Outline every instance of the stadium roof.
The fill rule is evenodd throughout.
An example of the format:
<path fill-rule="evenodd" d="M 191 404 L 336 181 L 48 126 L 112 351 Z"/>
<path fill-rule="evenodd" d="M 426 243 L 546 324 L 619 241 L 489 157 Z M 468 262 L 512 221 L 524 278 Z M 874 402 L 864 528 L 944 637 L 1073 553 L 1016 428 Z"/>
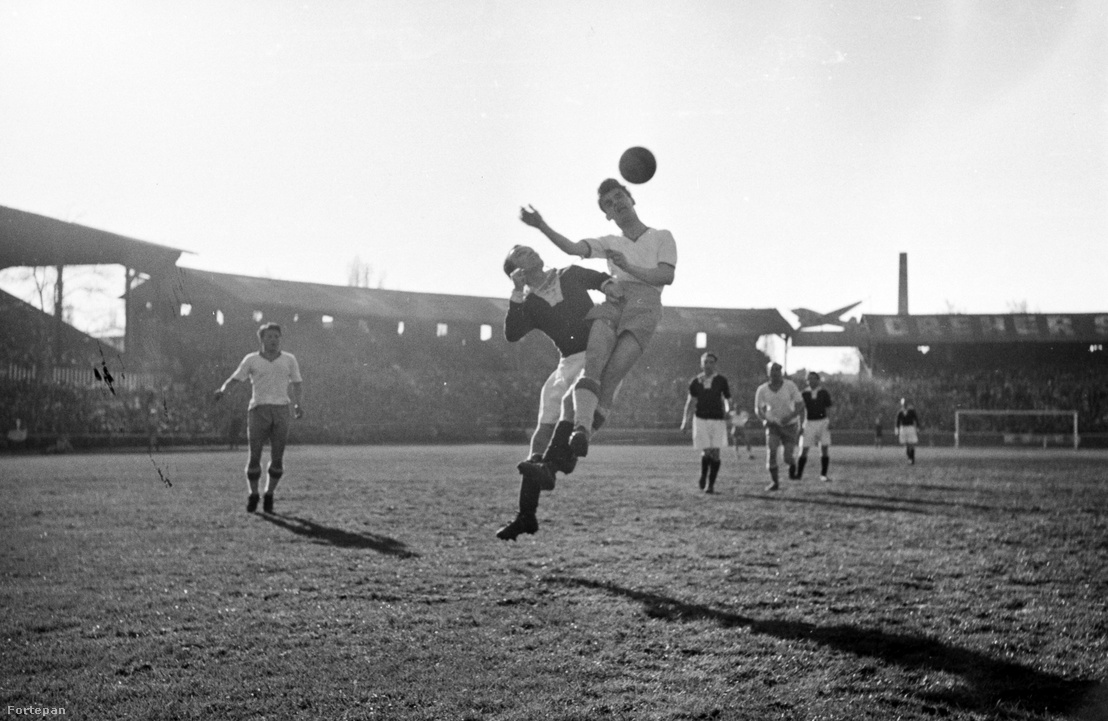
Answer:
<path fill-rule="evenodd" d="M 37 267 L 42 266 L 120 264 L 146 273 L 157 273 L 173 267 L 184 250 L 138 240 L 116 234 L 7 207 L 0 206 L 0 269 L 16 266 Z"/>
<path fill-rule="evenodd" d="M 226 298 L 258 310 L 275 307 L 352 318 L 374 317 L 442 322 L 470 322 L 497 325 L 503 322 L 509 303 L 508 299 L 362 288 L 270 279 L 183 268 L 178 268 L 178 288 L 181 301 L 194 304 L 203 299 L 219 303 Z M 733 309 L 666 307 L 658 332 L 707 332 L 716 335 L 733 336 L 790 335 L 793 329 L 776 309 Z M 144 284 L 137 292 L 143 293 Z"/>

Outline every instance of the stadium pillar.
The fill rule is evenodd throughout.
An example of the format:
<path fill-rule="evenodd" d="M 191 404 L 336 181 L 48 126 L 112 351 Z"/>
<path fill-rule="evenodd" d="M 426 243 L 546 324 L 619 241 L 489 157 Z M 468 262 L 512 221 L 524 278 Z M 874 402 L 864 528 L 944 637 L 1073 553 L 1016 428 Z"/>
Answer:
<path fill-rule="evenodd" d="M 54 291 L 54 313 L 55 317 L 54 330 L 54 344 L 52 365 L 56 367 L 62 364 L 63 347 L 64 279 L 64 265 L 58 264 L 56 268 L 56 279 Z"/>
<path fill-rule="evenodd" d="M 125 284 L 123 297 L 124 301 L 124 317 L 123 348 L 125 354 L 132 350 L 131 344 L 133 331 L 131 327 L 132 315 L 132 298 L 131 294 L 134 277 L 134 269 L 125 266 Z"/>

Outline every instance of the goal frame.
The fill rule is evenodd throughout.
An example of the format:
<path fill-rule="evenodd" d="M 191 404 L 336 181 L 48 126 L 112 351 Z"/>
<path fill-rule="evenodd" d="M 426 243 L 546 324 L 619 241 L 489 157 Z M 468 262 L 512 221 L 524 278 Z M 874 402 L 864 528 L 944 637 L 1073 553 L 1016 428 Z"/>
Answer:
<path fill-rule="evenodd" d="M 960 448 L 961 424 L 962 415 L 991 416 L 1067 416 L 1072 417 L 1073 450 L 1078 450 L 1080 443 L 1079 430 L 1078 411 L 1074 410 L 996 410 L 974 409 L 956 409 L 955 413 L 954 426 L 954 448 Z"/>

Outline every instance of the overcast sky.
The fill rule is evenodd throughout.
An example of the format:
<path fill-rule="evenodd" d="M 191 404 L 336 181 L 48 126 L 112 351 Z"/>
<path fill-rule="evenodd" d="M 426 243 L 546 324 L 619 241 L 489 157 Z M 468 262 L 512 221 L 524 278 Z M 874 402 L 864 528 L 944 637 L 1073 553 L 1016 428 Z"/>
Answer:
<path fill-rule="evenodd" d="M 860 299 L 856 313 L 896 313 L 898 253 L 909 253 L 911 312 L 1004 312 L 1017 303 L 1033 311 L 1108 311 L 1103 279 L 1108 253 L 1108 3 L 1037 0 L 794 2 L 402 0 L 383 2 L 0 0 L 0 204 L 184 249 L 181 265 L 216 271 L 342 285 L 355 255 L 369 264 L 384 288 L 506 297 L 511 286 L 499 267 L 512 244 L 529 243 L 553 266 L 574 261 L 518 220 L 519 206 L 532 203 L 555 229 L 575 239 L 618 231 L 595 206 L 596 185 L 617 173 L 618 156 L 628 145 L 647 145 L 659 159 L 656 178 L 632 189 L 643 222 L 673 231 L 679 252 L 676 280 L 662 298 L 669 305 L 829 310 Z"/>

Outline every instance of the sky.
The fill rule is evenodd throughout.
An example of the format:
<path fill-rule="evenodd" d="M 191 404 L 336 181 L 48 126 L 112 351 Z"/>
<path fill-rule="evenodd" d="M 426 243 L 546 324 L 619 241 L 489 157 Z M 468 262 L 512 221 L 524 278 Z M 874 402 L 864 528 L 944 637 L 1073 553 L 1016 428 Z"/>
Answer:
<path fill-rule="evenodd" d="M 620 152 L 636 144 L 652 149 L 659 167 L 651 182 L 631 187 L 642 221 L 672 231 L 678 246 L 677 278 L 662 296 L 667 305 L 730 308 L 830 309 L 862 301 L 850 315 L 897 313 L 898 254 L 908 253 L 911 313 L 1095 312 L 1108 310 L 1102 277 L 1108 262 L 1108 2 L 1025 0 L 794 2 L 787 0 L 637 1 L 425 0 L 294 2 L 275 0 L 74 1 L 0 0 L 0 204 L 182 249 L 180 265 L 213 271 L 343 285 L 354 258 L 371 267 L 371 284 L 388 289 L 507 297 L 512 287 L 500 266 L 512 244 L 530 244 L 554 267 L 576 262 L 518 219 L 521 205 L 534 205 L 554 229 L 575 240 L 619 231 L 595 205 L 598 182 L 616 175 Z"/>

